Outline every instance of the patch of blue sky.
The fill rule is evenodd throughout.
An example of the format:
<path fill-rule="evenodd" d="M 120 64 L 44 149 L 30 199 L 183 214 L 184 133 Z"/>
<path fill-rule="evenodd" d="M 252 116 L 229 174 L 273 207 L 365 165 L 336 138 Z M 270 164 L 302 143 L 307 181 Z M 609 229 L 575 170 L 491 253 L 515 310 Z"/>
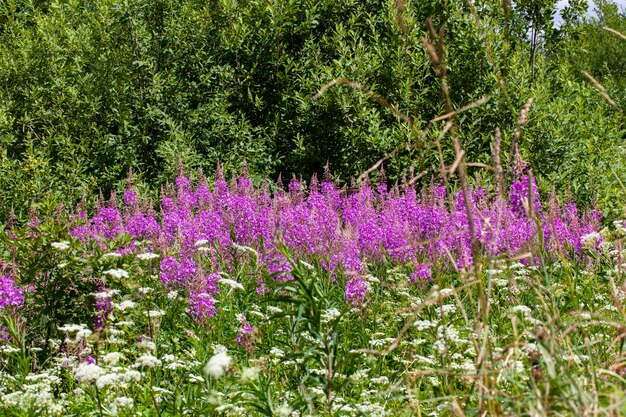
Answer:
<path fill-rule="evenodd" d="M 569 0 L 559 0 L 557 4 L 557 12 L 555 16 L 554 22 L 557 27 L 562 23 L 562 18 L 560 12 L 563 8 L 567 6 Z M 613 0 L 618 6 L 622 11 L 626 12 L 626 0 Z M 593 1 L 589 1 L 589 5 L 588 14 L 590 16 L 595 16 L 595 6 Z"/>

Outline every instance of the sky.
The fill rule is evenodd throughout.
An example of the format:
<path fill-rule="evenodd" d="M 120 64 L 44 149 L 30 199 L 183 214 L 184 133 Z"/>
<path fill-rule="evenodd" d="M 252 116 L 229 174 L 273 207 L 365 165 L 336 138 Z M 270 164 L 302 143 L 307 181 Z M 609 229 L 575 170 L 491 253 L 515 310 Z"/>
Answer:
<path fill-rule="evenodd" d="M 618 4 L 619 7 L 624 11 L 626 11 L 626 0 L 613 0 L 614 3 Z M 568 1 L 569 0 L 560 0 L 557 4 L 557 10 L 559 10 L 567 5 Z M 558 27 L 562 21 L 562 20 L 559 13 L 557 11 L 557 15 L 555 17 L 555 23 Z M 593 1 L 590 0 L 589 3 L 590 7 L 589 8 L 589 12 L 592 16 L 594 14 L 593 10 L 594 6 Z"/>

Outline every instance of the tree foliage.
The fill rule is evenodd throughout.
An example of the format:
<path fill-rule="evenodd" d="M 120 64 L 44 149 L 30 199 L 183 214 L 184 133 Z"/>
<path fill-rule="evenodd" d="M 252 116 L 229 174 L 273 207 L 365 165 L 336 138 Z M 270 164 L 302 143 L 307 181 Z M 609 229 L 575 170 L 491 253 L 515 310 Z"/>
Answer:
<path fill-rule="evenodd" d="M 52 200 L 74 203 L 84 194 L 99 189 L 106 193 L 120 187 L 130 168 L 137 180 L 154 189 L 173 176 L 180 160 L 189 168 L 211 172 L 219 161 L 227 171 L 238 170 L 243 160 L 256 177 L 319 173 L 327 162 L 344 181 L 361 173 L 380 159 L 394 153 L 384 166 L 392 182 L 413 170 L 436 177 L 440 161 L 433 145 L 446 122 L 428 123 L 445 112 L 438 81 L 421 38 L 428 36 L 425 20 L 431 19 L 444 48 L 452 105 L 458 109 L 485 96 L 487 102 L 458 116 L 459 132 L 471 161 L 488 162 L 496 126 L 502 128 L 506 155 L 521 106 L 532 96 L 538 104 L 531 112 L 528 131 L 520 142 L 521 151 L 544 177 L 569 185 L 575 175 L 577 198 L 588 202 L 593 196 L 591 184 L 576 162 L 561 163 L 561 146 L 566 146 L 574 161 L 584 159 L 592 136 L 594 146 L 603 146 L 603 163 L 612 164 L 623 123 L 580 74 L 581 59 L 619 87 L 623 68 L 613 56 L 607 65 L 609 51 L 626 51 L 607 39 L 605 52 L 588 47 L 590 36 L 609 37 L 598 28 L 609 18 L 623 23 L 623 17 L 606 4 L 598 22 L 582 22 L 585 1 L 570 2 L 560 29 L 552 27 L 556 1 L 528 0 L 512 3 L 497 1 L 308 0 L 300 1 L 268 0 L 95 0 L 87 2 L 76 0 L 9 0 L 0 4 L 0 219 L 6 219 L 12 205 L 19 216 L 27 212 L 31 203 L 48 195 Z M 412 127 L 357 89 L 336 86 L 312 101 L 321 86 L 343 76 L 384 99 L 415 122 Z M 447 164 L 453 163 L 452 145 L 444 140 L 442 152 Z M 611 181 L 612 176 L 603 171 L 599 179 Z"/>

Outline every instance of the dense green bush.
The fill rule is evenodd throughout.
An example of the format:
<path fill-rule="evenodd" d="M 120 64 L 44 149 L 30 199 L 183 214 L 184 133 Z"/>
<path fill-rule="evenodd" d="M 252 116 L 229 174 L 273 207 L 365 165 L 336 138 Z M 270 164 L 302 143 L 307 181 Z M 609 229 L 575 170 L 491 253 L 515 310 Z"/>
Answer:
<path fill-rule="evenodd" d="M 598 29 L 608 19 L 580 24 L 584 1 L 573 2 L 560 29 L 551 28 L 556 1 L 525 1 L 503 8 L 500 1 L 473 3 L 459 0 L 418 2 L 381 0 L 301 1 L 256 0 L 199 2 L 191 0 L 96 0 L 86 3 L 75 0 L 13 0 L 0 4 L 0 222 L 6 219 L 12 205 L 22 219 L 32 203 L 49 195 L 51 200 L 73 204 L 86 192 L 119 188 L 129 169 L 152 190 L 174 175 L 178 162 L 210 172 L 219 160 L 228 171 L 237 170 L 245 158 L 252 174 L 260 177 L 321 172 L 326 162 L 343 181 L 359 174 L 395 149 L 400 149 L 385 167 L 391 180 L 399 179 L 412 167 L 418 172 L 429 169 L 428 181 L 441 163 L 432 145 L 446 121 L 435 123 L 424 138 L 421 133 L 431 119 L 445 113 L 440 85 L 421 38 L 428 37 L 425 20 L 432 19 L 435 30 L 441 27 L 452 105 L 457 109 L 485 96 L 486 103 L 458 116 L 458 131 L 471 161 L 488 162 L 495 128 L 503 129 L 505 161 L 520 108 L 532 96 L 536 101 L 521 149 L 539 173 L 563 186 L 577 180 L 572 189 L 581 202 L 588 201 L 594 187 L 589 178 L 607 183 L 613 174 L 598 166 L 614 166 L 622 123 L 580 75 L 583 56 L 594 70 L 607 58 L 585 45 L 601 35 L 607 51 L 619 50 L 619 39 Z M 360 90 L 339 86 L 328 89 L 318 100 L 311 100 L 321 87 L 338 77 L 346 77 L 387 100 L 414 121 L 413 129 Z M 589 171 L 579 165 L 592 145 L 603 145 L 602 163 Z M 619 80 L 621 67 L 613 57 L 603 81 Z M 447 164 L 453 161 L 450 139 L 441 141 Z M 562 170 L 562 147 L 567 146 L 566 170 Z M 624 20 L 616 12 L 610 22 Z M 573 64 L 559 64 L 567 56 Z"/>

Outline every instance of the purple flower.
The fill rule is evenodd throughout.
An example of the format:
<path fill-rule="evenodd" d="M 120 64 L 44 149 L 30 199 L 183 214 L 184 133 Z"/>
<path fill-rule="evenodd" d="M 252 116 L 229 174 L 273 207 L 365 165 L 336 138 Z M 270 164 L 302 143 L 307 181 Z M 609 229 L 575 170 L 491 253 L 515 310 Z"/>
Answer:
<path fill-rule="evenodd" d="M 245 318 L 241 324 L 237 338 L 237 343 L 241 346 L 245 346 L 249 351 L 252 347 L 252 335 L 255 329 L 252 327 Z"/>
<path fill-rule="evenodd" d="M 359 276 L 354 276 L 348 281 L 346 285 L 345 290 L 346 301 L 347 301 L 354 306 L 358 306 L 364 301 L 368 288 L 367 283 Z"/>
<path fill-rule="evenodd" d="M 191 282 L 196 271 L 196 264 L 191 258 L 185 258 L 178 262 L 173 256 L 167 256 L 160 261 L 160 279 L 165 283 L 171 286 L 179 286 L 186 287 Z"/>
<path fill-rule="evenodd" d="M 24 302 L 24 295 L 22 289 L 17 286 L 15 280 L 6 275 L 0 275 L 0 310 L 12 307 L 17 308 L 23 306 Z"/>
<path fill-rule="evenodd" d="M 206 292 L 197 292 L 192 290 L 189 297 L 190 303 L 190 312 L 193 319 L 199 324 L 205 323 L 216 314 L 215 301 L 212 295 Z"/>
<path fill-rule="evenodd" d="M 432 273 L 430 268 L 427 264 L 419 263 L 415 265 L 415 271 L 409 274 L 409 283 L 416 283 L 422 281 L 428 281 L 432 280 Z"/>
<path fill-rule="evenodd" d="M 105 326 L 111 312 L 112 308 L 111 301 L 109 297 L 96 297 L 96 301 L 95 306 L 96 313 L 94 323 L 94 328 L 97 332 L 103 330 Z"/>
<path fill-rule="evenodd" d="M 510 188 L 509 200 L 512 210 L 520 216 L 526 215 L 526 208 L 529 203 L 529 191 L 528 187 L 529 181 L 529 177 L 524 175 L 517 181 L 513 182 Z M 535 179 L 533 177 L 532 186 L 532 190 L 533 208 L 535 213 L 539 213 L 542 208 Z"/>

